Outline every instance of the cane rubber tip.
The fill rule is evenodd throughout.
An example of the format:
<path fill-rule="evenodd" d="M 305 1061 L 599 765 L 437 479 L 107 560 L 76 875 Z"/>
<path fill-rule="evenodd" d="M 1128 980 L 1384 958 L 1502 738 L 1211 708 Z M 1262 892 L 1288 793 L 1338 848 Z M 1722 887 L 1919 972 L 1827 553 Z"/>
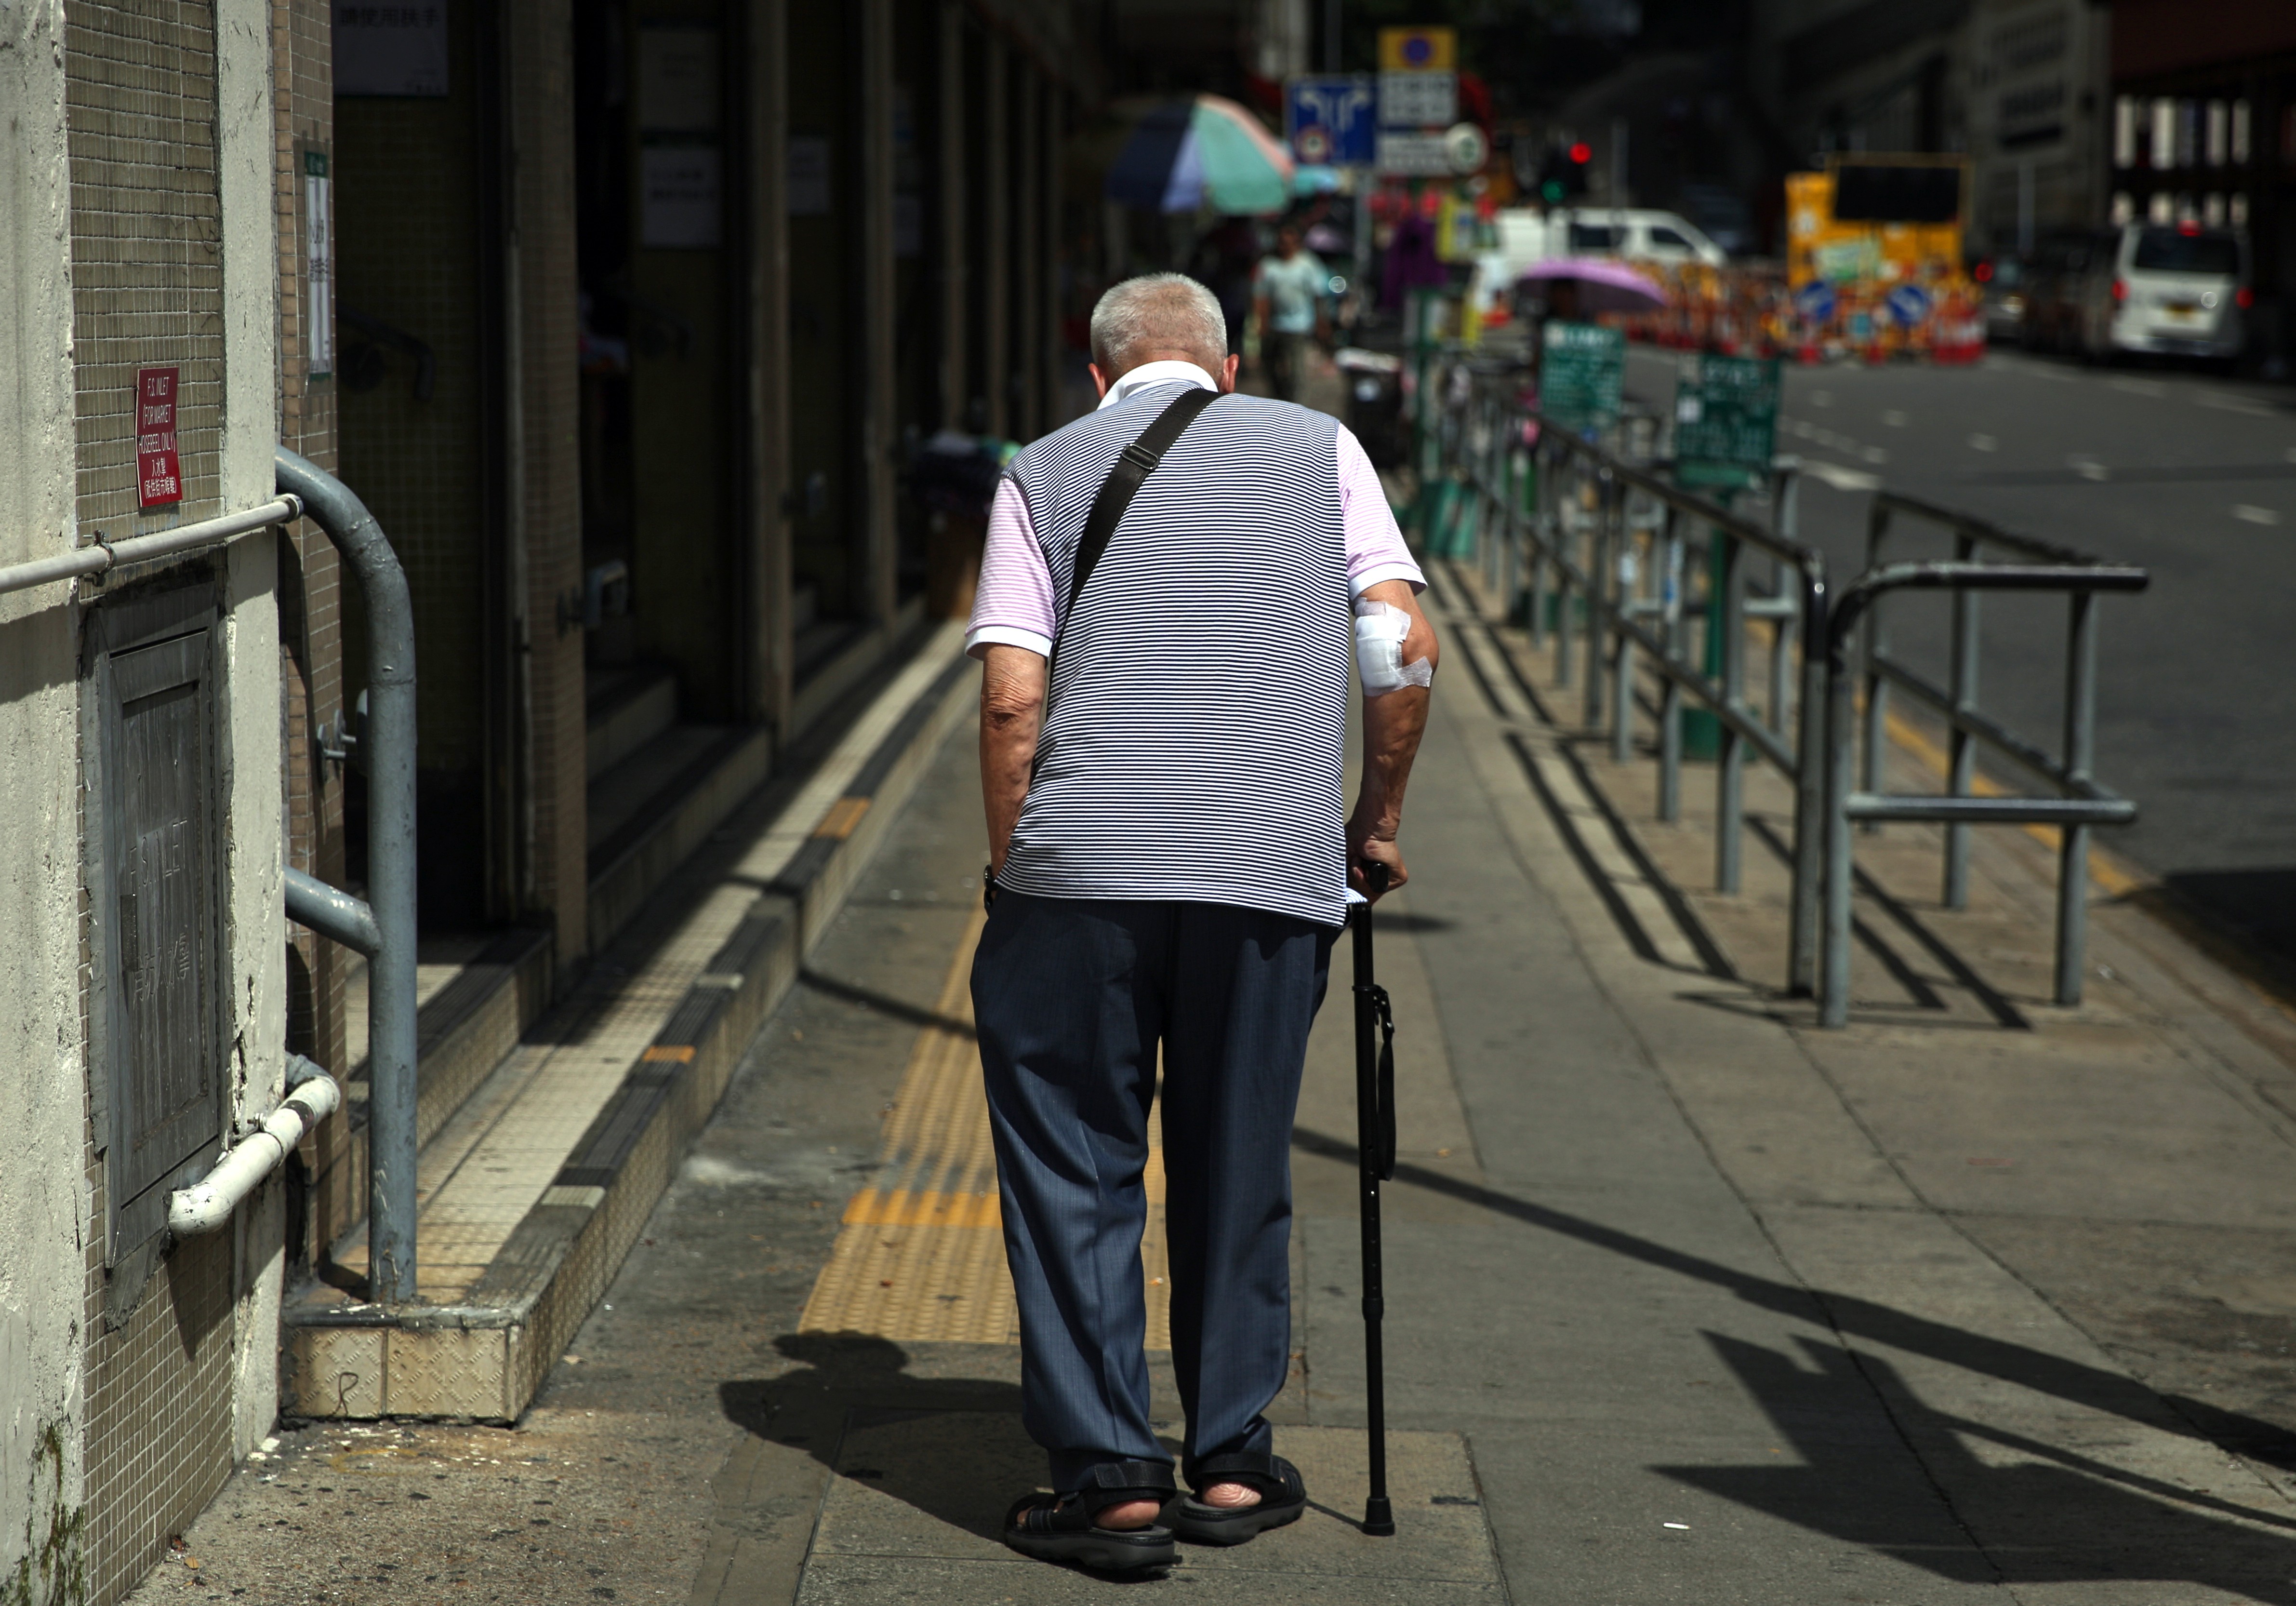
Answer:
<path fill-rule="evenodd" d="M 1393 1536 L 1397 1531 L 1389 1500 L 1383 1497 L 1374 1497 L 1367 1502 L 1365 1513 L 1362 1525 L 1362 1532 L 1372 1536 Z"/>

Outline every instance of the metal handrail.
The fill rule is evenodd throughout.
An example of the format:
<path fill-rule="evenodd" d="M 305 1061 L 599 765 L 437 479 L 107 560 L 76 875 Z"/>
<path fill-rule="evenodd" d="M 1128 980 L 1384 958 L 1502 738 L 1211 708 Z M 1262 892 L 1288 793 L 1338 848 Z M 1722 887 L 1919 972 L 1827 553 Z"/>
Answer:
<path fill-rule="evenodd" d="M 275 480 L 299 498 L 355 575 L 367 616 L 369 723 L 363 742 L 368 762 L 370 917 L 375 935 L 370 972 L 369 1051 L 369 1298 L 379 1305 L 411 1302 L 417 1297 L 417 1189 L 416 715 L 415 636 L 407 578 L 380 524 L 357 496 L 334 476 L 282 445 L 275 449 Z"/>
<path fill-rule="evenodd" d="M 2062 1006 L 2079 1003 L 2085 970 L 2087 832 L 2095 824 L 2128 824 L 2137 816 L 2135 803 L 2096 785 L 2089 772 L 2094 750 L 2095 597 L 2103 591 L 2136 592 L 2150 585 L 2145 569 L 2088 560 L 2043 542 L 2018 542 L 2025 549 L 2061 554 L 2072 561 L 2013 566 L 1967 561 L 1903 563 L 1870 569 L 1840 596 L 1824 642 L 1828 728 L 1825 800 L 1824 959 L 1819 1024 L 1835 1027 L 1847 1024 L 1850 960 L 1853 821 L 1925 820 L 1948 824 L 1949 893 L 1954 887 L 1953 844 L 1973 823 L 2054 823 L 2061 828 L 2054 996 Z M 1956 747 L 1947 794 L 1932 795 L 1884 795 L 1876 745 L 1884 734 L 1874 719 L 1874 694 L 1897 678 L 1872 639 L 1880 601 L 1888 592 L 1943 589 L 1956 594 L 1957 671 L 1966 657 L 1973 687 L 1975 594 L 1983 590 L 2058 592 L 2070 597 L 2065 759 L 2056 762 L 1993 722 L 1947 699 Z M 1972 796 L 1973 748 L 1980 741 L 2015 761 L 2059 790 L 2054 798 Z M 1867 703 L 1866 786 L 1853 791 L 1857 754 L 1853 637 L 1866 624 Z M 1911 498 L 1890 496 L 1875 518 L 1893 510 L 1927 510 Z"/>
<path fill-rule="evenodd" d="M 239 536 L 294 521 L 304 511 L 301 500 L 291 495 L 284 495 L 246 510 L 144 535 L 107 542 L 101 538 L 63 554 L 0 568 L 0 594 L 16 591 L 54 581 L 100 575 L 115 567 L 152 560 L 205 547 L 221 545 Z"/>
<path fill-rule="evenodd" d="M 1556 614 L 1558 684 L 1571 682 L 1575 600 L 1583 599 L 1587 617 L 1584 692 L 1588 725 L 1610 721 L 1615 755 L 1622 762 L 1632 754 L 1635 651 L 1643 653 L 1660 679 L 1659 813 L 1669 820 L 1679 815 L 1685 697 L 1713 714 L 1718 731 L 1716 885 L 1723 893 L 1739 890 L 1744 812 L 1742 768 L 1749 748 L 1795 785 L 1793 895 L 1790 902 L 1789 989 L 1808 993 L 1819 981 L 1820 766 L 1804 762 L 1824 740 L 1823 672 L 1806 654 L 1799 715 L 1791 732 L 1784 728 L 1785 678 L 1777 669 L 1792 631 L 1808 642 L 1825 639 L 1829 597 L 1825 558 L 1818 550 L 1691 491 L 1575 433 L 1537 409 L 1484 397 L 1482 428 L 1471 432 L 1459 419 L 1442 419 L 1447 444 L 1480 432 L 1485 449 L 1465 457 L 1464 479 L 1479 498 L 1479 525 L 1496 524 L 1506 537 L 1486 550 L 1496 588 L 1511 606 L 1518 592 L 1516 550 L 1526 550 L 1532 639 L 1544 645 L 1551 578 Z M 1686 656 L 1680 585 L 1685 522 L 1705 524 L 1723 545 L 1724 636 L 1718 679 Z M 1569 464 L 1596 487 L 1595 518 L 1580 528 L 1566 517 L 1557 474 L 1538 474 L 1538 512 L 1526 520 L 1516 491 L 1515 457 L 1524 449 L 1536 462 Z M 1630 493 L 1650 498 L 1661 510 L 1665 576 L 1659 598 L 1636 597 L 1637 572 L 1626 510 Z M 1759 713 L 1745 697 L 1745 621 L 1751 617 L 1776 621 L 1772 688 L 1767 709 Z M 1751 549 L 1778 564 L 1778 591 L 1750 597 L 1742 560 Z M 1583 566 L 1570 550 L 1582 538 L 1590 549 Z"/>
<path fill-rule="evenodd" d="M 1879 792 L 1891 687 L 1902 688 L 1944 716 L 1948 728 L 1948 791 L 1966 795 L 1973 784 L 1978 745 L 1988 745 L 2047 785 L 2062 786 L 2063 773 L 2037 747 L 1977 714 L 1980 605 L 1973 590 L 1963 589 L 1953 603 L 1950 685 L 1941 689 L 1888 655 L 1887 625 L 1877 613 L 1868 629 L 1866 686 L 1865 779 L 1867 792 Z M 1949 531 L 1957 561 L 1972 561 L 1983 548 L 1995 548 L 2038 563 L 2083 568 L 2095 567 L 2102 560 L 2050 542 L 2005 529 L 1988 521 L 1898 491 L 1878 490 L 1869 510 L 1866 564 L 1868 572 L 1882 565 L 1885 542 L 1897 515 L 1903 514 Z M 1967 904 L 1969 837 L 1964 824 L 1951 822 L 1946 831 L 1942 900 L 1947 908 L 1964 909 Z"/>
<path fill-rule="evenodd" d="M 1659 817 L 1679 818 L 1684 697 L 1711 712 L 1718 732 L 1716 887 L 1738 890 L 1744 753 L 1750 748 L 1795 785 L 1788 989 L 1819 994 L 1821 1025 L 1844 1025 L 1848 1013 L 1851 821 L 1923 820 L 1946 825 L 1948 905 L 1965 903 L 1970 825 L 2041 822 L 2062 827 L 2055 995 L 2062 1004 L 2079 1002 L 2085 946 L 2087 831 L 2135 819 L 2136 805 L 2094 778 L 2095 597 L 2144 589 L 2149 576 L 1898 491 L 1879 490 L 1872 507 L 1866 572 L 1838 597 L 1830 590 L 1824 556 L 1784 529 L 1768 528 L 1665 481 L 1658 463 L 1630 461 L 1529 408 L 1459 387 L 1440 360 L 1423 368 L 1417 391 L 1423 473 L 1454 475 L 1475 496 L 1476 526 L 1502 537 L 1482 544 L 1488 578 L 1509 614 L 1527 589 L 1532 641 L 1544 647 L 1553 597 L 1558 686 L 1570 687 L 1574 671 L 1575 603 L 1586 610 L 1586 724 L 1609 723 L 1617 761 L 1631 757 L 1636 650 L 1646 654 L 1660 684 Z M 2064 754 L 2056 758 L 1977 708 L 1977 595 L 1988 589 L 2065 593 L 2071 607 Z M 1890 795 L 1882 787 L 1889 691 L 1896 687 L 1943 716 L 1952 747 L 1945 794 Z M 1890 656 L 1879 601 L 1903 589 L 1948 589 L 1955 601 L 1954 674 L 1944 688 Z M 1685 521 L 1710 528 L 1721 598 L 1718 676 L 1685 651 L 1683 572 Z M 1953 561 L 1883 564 L 1882 549 L 1892 519 L 1901 515 L 1944 525 L 1956 544 Z M 1759 713 L 1745 696 L 1746 621 L 1775 621 L 1769 702 Z M 2029 775 L 2046 795 L 1975 796 L 1974 764 L 1980 746 Z M 1637 532 L 1664 555 L 1656 596 L 1637 594 Z M 1748 551 L 1767 555 L 1779 565 L 1775 589 L 1758 595 L 1742 573 Z M 1790 656 L 1799 635 L 1801 696 L 1790 739 L 1784 716 Z M 1772 506 L 1790 520 L 1792 462 L 1781 458 L 1773 477 Z M 1524 509 L 1518 471 L 1532 465 L 1575 471 L 1538 474 L 1536 509 Z M 1864 787 L 1857 787 L 1859 676 L 1864 681 Z M 1628 512 L 1631 497 L 1649 498 L 1655 520 L 1635 525 Z M 1989 548 L 2021 562 L 1979 562 Z"/>

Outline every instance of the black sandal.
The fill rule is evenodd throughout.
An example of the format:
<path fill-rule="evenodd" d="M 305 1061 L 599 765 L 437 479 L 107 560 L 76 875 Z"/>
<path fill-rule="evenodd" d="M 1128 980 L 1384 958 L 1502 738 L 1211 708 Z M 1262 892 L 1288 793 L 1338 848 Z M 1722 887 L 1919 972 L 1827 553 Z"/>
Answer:
<path fill-rule="evenodd" d="M 1129 1571 L 1173 1563 L 1176 1557 L 1173 1529 L 1158 1524 L 1128 1531 L 1096 1527 L 1096 1518 L 1110 1507 L 1135 1501 L 1149 1501 L 1160 1505 L 1170 1499 L 1176 1487 L 1169 1464 L 1162 1462 L 1125 1462 L 1095 1467 L 1089 1487 L 1059 1495 L 1036 1493 L 1021 1497 L 1008 1511 L 1002 1538 L 1008 1546 L 1032 1558 L 1110 1571 Z"/>
<path fill-rule="evenodd" d="M 1256 1489 L 1263 1498 L 1256 1504 L 1238 1508 L 1215 1507 L 1187 1496 L 1178 1502 L 1168 1517 L 1171 1529 L 1178 1537 L 1202 1544 L 1230 1545 L 1242 1543 L 1261 1532 L 1297 1521 L 1308 1504 L 1303 1480 L 1296 1467 L 1286 1459 L 1268 1454 L 1238 1452 L 1208 1457 L 1188 1468 L 1191 1487 L 1200 1490 L 1218 1483 L 1239 1483 Z"/>

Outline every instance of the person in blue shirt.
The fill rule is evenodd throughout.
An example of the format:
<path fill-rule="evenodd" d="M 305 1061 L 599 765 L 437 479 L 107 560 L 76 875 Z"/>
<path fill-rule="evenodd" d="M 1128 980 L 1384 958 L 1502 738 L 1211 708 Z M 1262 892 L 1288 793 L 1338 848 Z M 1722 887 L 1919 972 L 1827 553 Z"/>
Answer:
<path fill-rule="evenodd" d="M 1255 311 L 1260 332 L 1261 354 L 1274 394 L 1282 400 L 1296 400 L 1310 340 L 1328 342 L 1330 336 L 1330 274 L 1318 257 L 1305 249 L 1299 226 L 1287 223 L 1278 228 L 1276 253 L 1261 259 L 1254 274 Z"/>

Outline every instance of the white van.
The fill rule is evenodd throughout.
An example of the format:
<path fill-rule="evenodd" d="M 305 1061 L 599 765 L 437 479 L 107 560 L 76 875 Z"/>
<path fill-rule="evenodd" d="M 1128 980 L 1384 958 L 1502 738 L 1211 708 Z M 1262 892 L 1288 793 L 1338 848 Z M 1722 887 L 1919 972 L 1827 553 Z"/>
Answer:
<path fill-rule="evenodd" d="M 1555 210 L 1547 214 L 1548 256 L 1604 256 L 1669 264 L 1696 261 L 1717 267 L 1726 265 L 1728 255 L 1693 224 L 1671 211 L 1642 209 L 1584 208 Z"/>
<path fill-rule="evenodd" d="M 1552 258 L 1598 256 L 1669 264 L 1697 261 L 1718 267 L 1727 262 L 1726 253 L 1694 225 L 1672 211 L 1631 208 L 1503 209 L 1494 217 L 1498 249 L 1477 256 L 1473 294 L 1486 317 L 1494 302 L 1502 300 L 1521 271 L 1536 262 Z"/>
<path fill-rule="evenodd" d="M 2087 354 L 2095 357 L 2140 352 L 2230 361 L 2240 354 L 2246 337 L 2244 312 L 2251 301 L 2245 236 L 2236 231 L 2184 225 L 2130 225 L 2120 230 L 2117 249 L 2094 261 L 2083 284 L 2082 330 Z"/>

